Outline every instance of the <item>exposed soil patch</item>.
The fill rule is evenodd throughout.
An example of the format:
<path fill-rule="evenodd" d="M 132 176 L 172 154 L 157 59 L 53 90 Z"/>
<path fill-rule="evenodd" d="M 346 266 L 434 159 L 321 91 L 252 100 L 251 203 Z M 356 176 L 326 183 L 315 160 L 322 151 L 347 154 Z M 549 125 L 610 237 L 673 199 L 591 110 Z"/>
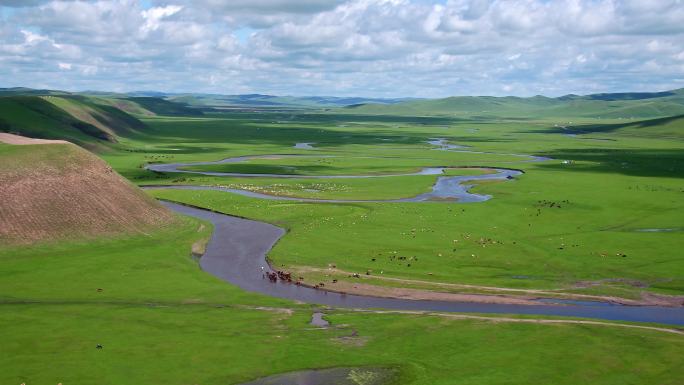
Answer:
<path fill-rule="evenodd" d="M 145 233 L 155 227 L 174 223 L 176 219 L 171 212 L 118 174 L 105 162 L 83 149 L 67 142 L 57 141 L 41 142 L 45 146 L 17 147 L 0 156 L 0 242 L 10 244 L 27 244 L 36 242 L 66 239 L 78 239 L 108 234 Z M 4 139 L 25 144 L 35 144 L 34 139 L 3 135 Z"/>
<path fill-rule="evenodd" d="M 662 306 L 684 306 L 684 296 L 672 296 L 657 294 L 656 293 L 642 292 L 641 295 L 641 299 L 642 301 L 651 305 Z"/>
<path fill-rule="evenodd" d="M 369 339 L 367 337 L 351 336 L 341 336 L 343 337 L 338 337 L 333 340 L 333 342 L 343 345 L 348 346 L 357 347 L 361 347 L 366 345 Z"/>
<path fill-rule="evenodd" d="M 55 140 L 41 139 L 31 138 L 13 134 L 7 133 L 0 133 L 0 141 L 7 144 L 18 145 L 30 145 L 41 144 L 70 143 L 63 140 Z"/>
<path fill-rule="evenodd" d="M 369 296 L 418 300 L 450 301 L 499 304 L 536 305 L 540 304 L 534 301 L 532 297 L 527 298 L 519 296 L 491 295 L 471 294 L 449 293 L 425 290 L 405 288 L 386 287 L 361 283 L 339 281 L 332 287 L 327 287 L 327 290 Z"/>
<path fill-rule="evenodd" d="M 503 299 L 522 300 L 527 302 L 542 298 L 551 298 L 591 301 L 636 306 L 672 306 L 677 307 L 684 306 L 684 296 L 672 296 L 645 292 L 641 292 L 641 299 L 633 299 L 617 297 L 563 292 L 564 289 L 551 289 L 547 290 L 510 288 L 463 284 L 438 282 L 373 275 L 373 279 L 395 282 L 411 285 L 423 285 L 434 286 L 436 290 L 426 289 L 408 289 L 419 293 L 416 298 L 410 298 L 415 295 L 410 293 L 409 297 L 394 297 L 390 291 L 386 291 L 386 295 L 377 295 L 388 298 L 435 299 L 431 297 L 430 293 L 436 294 L 469 295 L 471 300 L 457 299 L 442 299 L 447 300 L 466 302 L 499 303 L 513 303 L 517 304 L 520 302 L 498 302 Z M 360 279 L 364 279 L 364 275 L 348 272 L 335 268 L 324 269 L 315 267 L 297 266 L 290 269 L 298 275 L 304 275 L 308 273 L 322 273 L 340 276 L 353 276 L 358 275 Z M 572 288 L 586 288 L 611 282 L 627 283 L 634 287 L 649 287 L 646 283 L 640 281 L 623 279 L 611 279 L 596 281 L 579 281 Z M 439 288 L 454 290 L 460 289 L 481 291 L 485 294 L 464 294 L 439 292 Z M 342 291 L 347 287 L 344 280 L 335 280 L 335 284 L 326 286 L 327 290 Z M 367 284 L 356 284 L 358 290 L 366 290 L 366 287 L 383 288 L 382 286 Z M 375 290 L 369 290 L 367 294 L 362 292 L 344 291 L 350 293 L 365 295 L 372 295 Z M 490 297 L 497 298 L 497 302 L 489 302 Z M 534 304 L 540 304 L 535 300 Z"/>
<path fill-rule="evenodd" d="M 649 284 L 645 282 L 631 279 L 618 278 L 616 279 L 605 279 L 593 281 L 579 281 L 574 284 L 574 287 L 579 288 L 586 288 L 594 286 L 598 286 L 613 283 L 624 284 L 632 287 L 641 288 L 645 288 L 649 287 Z"/>

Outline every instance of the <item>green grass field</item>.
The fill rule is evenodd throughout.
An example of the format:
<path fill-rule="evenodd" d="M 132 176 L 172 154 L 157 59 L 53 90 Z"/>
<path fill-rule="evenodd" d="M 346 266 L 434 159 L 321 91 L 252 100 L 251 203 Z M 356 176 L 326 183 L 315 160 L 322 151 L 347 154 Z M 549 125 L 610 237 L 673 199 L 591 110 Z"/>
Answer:
<path fill-rule="evenodd" d="M 190 244 L 206 236 L 209 228 L 187 219 L 182 227 L 142 236 L 103 240 L 97 243 L 74 243 L 1 250 L 0 259 L 1 323 L 4 353 L 0 359 L 0 382 L 10 384 L 96 383 L 101 384 L 160 382 L 168 384 L 233 384 L 276 373 L 301 369 L 341 366 L 378 366 L 398 368 L 400 384 L 453 384 L 455 373 L 462 384 L 554 383 L 569 384 L 587 381 L 598 384 L 676 384 L 681 375 L 680 359 L 684 341 L 680 335 L 659 331 L 584 324 L 538 324 L 479 319 L 460 319 L 433 315 L 385 314 L 339 310 L 325 312 L 332 326 L 322 330 L 309 325 L 312 307 L 244 292 L 201 271 L 189 256 Z"/>
<path fill-rule="evenodd" d="M 201 117 L 138 116 L 147 127 L 121 135 L 99 153 L 114 169 L 138 185 L 187 184 L 226 186 L 287 196 L 329 199 L 394 199 L 428 192 L 437 176 L 407 176 L 360 179 L 294 179 L 217 177 L 153 172 L 142 168 L 146 163 L 211 161 L 242 155 L 299 154 L 313 157 L 256 160 L 230 165 L 192 167 L 232 172 L 291 173 L 302 175 L 380 174 L 412 172 L 424 167 L 452 167 L 450 175 L 478 174 L 483 170 L 459 167 L 506 167 L 526 172 L 512 181 L 479 182 L 473 191 L 494 196 L 483 203 L 306 203 L 262 200 L 216 191 L 150 190 L 153 196 L 276 224 L 289 230 L 268 256 L 276 267 L 302 271 L 307 281 L 353 280 L 346 272 L 371 273 L 362 280 L 372 284 L 460 292 L 489 292 L 484 288 L 457 288 L 459 284 L 521 290 L 553 290 L 558 293 L 641 298 L 642 292 L 684 296 L 684 263 L 680 251 L 684 246 L 684 119 L 673 119 L 645 124 L 626 124 L 618 120 L 583 118 L 580 136 L 567 136 L 555 125 L 570 118 L 468 120 L 443 116 L 398 116 L 306 111 L 286 113 L 264 112 L 208 113 Z M 191 246 L 208 238 L 211 227 L 185 217 L 179 225 L 139 235 L 0 248 L 0 324 L 3 353 L 0 357 L 0 384 L 92 384 L 151 383 L 178 384 L 237 384 L 270 374 L 303 369 L 342 366 L 384 366 L 398 369 L 398 384 L 680 384 L 684 378 L 681 362 L 684 345 L 683 335 L 658 330 L 578 323 L 536 323 L 529 317 L 489 316 L 485 319 L 429 314 L 407 314 L 325 309 L 331 328 L 319 329 L 307 324 L 316 307 L 245 292 L 201 271 L 191 255 Z M 436 136 L 486 154 L 439 151 L 425 141 Z M 552 156 L 549 162 L 529 162 L 513 153 Z M 313 150 L 294 149 L 296 142 L 315 142 Z M 10 146 L 0 146 L 0 153 L 12 151 Z"/>
<path fill-rule="evenodd" d="M 257 159 L 242 163 L 191 167 L 207 171 L 320 175 L 402 173 L 430 166 L 486 166 L 524 169 L 525 173 L 514 181 L 480 183 L 474 191 L 494 195 L 491 201 L 475 204 L 414 203 L 398 204 L 318 204 L 266 201 L 219 192 L 155 191 L 153 195 L 274 223 L 290 230 L 269 256 L 275 264 L 293 268 L 309 267 L 324 268 L 333 263 L 344 272 L 383 272 L 383 277 L 524 289 L 553 289 L 567 292 L 637 298 L 642 291 L 679 295 L 684 294 L 684 266 L 675 251 L 683 244 L 682 231 L 645 232 L 641 229 L 684 229 L 680 213 L 684 202 L 682 120 L 668 122 L 669 139 L 643 132 L 634 138 L 633 127 L 572 137 L 556 133 L 552 123 L 544 120 L 521 123 L 452 122 L 448 127 L 425 125 L 407 119 L 360 122 L 361 116 L 345 124 L 343 115 L 296 114 L 289 123 L 279 123 L 277 114 L 232 114 L 198 118 L 153 118 L 145 121 L 151 127 L 142 135 L 121 142 L 129 151 L 111 152 L 103 155 L 118 171 L 139 184 L 187 184 L 218 185 L 287 196 L 328 199 L 391 199 L 413 196 L 429 190 L 436 176 L 423 176 L 334 180 L 213 177 L 189 174 L 158 174 L 140 168 L 147 162 L 184 162 L 216 160 L 234 156 L 266 154 L 294 154 L 311 155 L 303 158 Z M 488 154 L 439 151 L 424 142 L 433 137 L 444 137 Z M 507 154 L 550 155 L 554 160 L 546 162 L 523 162 L 528 159 Z M 409 267 L 389 258 L 395 253 L 419 259 Z M 296 141 L 316 142 L 314 151 L 291 148 Z M 377 284 L 392 285 L 381 279 Z"/>

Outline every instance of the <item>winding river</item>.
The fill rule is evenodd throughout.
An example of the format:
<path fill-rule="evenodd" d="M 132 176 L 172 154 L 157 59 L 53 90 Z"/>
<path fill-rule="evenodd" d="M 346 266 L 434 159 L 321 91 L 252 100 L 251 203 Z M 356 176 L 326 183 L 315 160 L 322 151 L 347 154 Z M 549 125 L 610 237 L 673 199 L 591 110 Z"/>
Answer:
<path fill-rule="evenodd" d="M 214 232 L 200 261 L 201 268 L 208 273 L 250 292 L 256 292 L 275 297 L 344 308 L 385 309 L 423 311 L 542 315 L 578 317 L 620 321 L 649 322 L 677 325 L 684 325 L 684 307 L 630 306 L 599 302 L 540 299 L 533 305 L 481 303 L 375 297 L 340 293 L 279 281 L 273 283 L 263 275 L 273 271 L 267 261 L 266 256 L 273 246 L 286 233 L 283 229 L 270 224 L 236 217 L 170 202 L 162 201 L 163 205 L 178 213 L 209 221 L 214 225 Z M 523 173 L 517 170 L 491 168 L 495 173 L 472 176 L 439 176 L 430 192 L 409 198 L 389 200 L 330 200 L 276 196 L 244 190 L 210 186 L 179 185 L 169 186 L 147 186 L 146 189 L 169 189 L 218 190 L 261 199 L 314 202 L 396 202 L 455 201 L 462 203 L 487 201 L 491 196 L 470 193 L 468 182 L 479 180 L 511 179 Z M 145 167 L 157 172 L 188 173 L 217 176 L 287 178 L 371 178 L 412 175 L 443 175 L 445 167 L 428 167 L 414 173 L 374 175 L 343 175 L 307 176 L 284 174 L 251 174 L 191 171 L 180 169 L 189 166 L 235 163 L 255 159 L 269 159 L 307 155 L 261 155 L 230 158 L 218 161 L 187 163 L 151 164 Z M 461 146 L 449 148 L 442 139 L 435 139 L 432 144 L 448 151 L 460 151 Z M 530 156 L 530 161 L 544 161 L 548 158 Z"/>
<path fill-rule="evenodd" d="M 470 176 L 439 176 L 432 187 L 432 191 L 406 198 L 379 200 L 324 199 L 312 198 L 289 197 L 260 193 L 242 189 L 213 186 L 179 185 L 146 186 L 145 189 L 171 189 L 194 190 L 210 190 L 227 192 L 254 198 L 272 200 L 326 203 L 352 203 L 375 202 L 414 202 L 437 201 L 455 201 L 462 203 L 482 202 L 491 199 L 491 195 L 477 194 L 468 191 L 473 185 L 465 183 L 480 180 L 507 180 L 523 173 L 521 171 L 505 169 L 494 169 L 496 173 Z M 435 172 L 443 173 L 444 168 L 431 168 L 422 170 L 426 173 L 403 174 L 406 175 L 439 175 Z"/>
<path fill-rule="evenodd" d="M 256 292 L 275 297 L 289 299 L 314 304 L 319 304 L 345 308 L 386 309 L 424 311 L 541 315 L 579 317 L 621 321 L 650 322 L 677 325 L 684 325 L 684 307 L 633 306 L 627 306 L 596 302 L 575 302 L 567 305 L 551 304 L 545 300 L 540 300 L 538 305 L 520 305 L 401 299 L 397 298 L 386 298 L 344 294 L 292 284 L 280 281 L 273 283 L 263 277 L 264 272 L 273 272 L 266 259 L 266 255 L 273 246 L 286 232 L 281 228 L 262 222 L 244 219 L 169 202 L 161 203 L 178 213 L 209 221 L 214 225 L 214 232 L 206 248 L 206 252 L 200 259 L 200 265 L 203 270 L 219 278 L 250 292 Z"/>
<path fill-rule="evenodd" d="M 539 162 L 552 160 L 552 158 L 541 156 L 512 153 L 501 153 L 482 151 L 468 150 L 466 149 L 471 147 L 465 145 L 451 144 L 444 138 L 431 138 L 426 143 L 435 146 L 434 150 L 454 152 L 464 153 L 483 154 L 504 155 L 525 158 L 527 159 L 514 162 L 498 162 L 501 163 L 508 163 L 531 162 Z"/>
<path fill-rule="evenodd" d="M 361 200 L 327 199 L 289 197 L 265 194 L 243 189 L 208 186 L 185 185 L 163 186 L 147 186 L 148 189 L 162 189 L 211 190 L 222 191 L 260 199 L 327 203 L 392 202 L 458 201 L 460 203 L 482 202 L 491 199 L 491 195 L 476 194 L 469 191 L 472 186 L 469 182 L 484 180 L 508 180 L 522 174 L 520 170 L 497 168 L 487 168 L 494 173 L 488 174 L 465 176 L 438 176 L 430 192 L 407 198 L 379 200 Z M 234 173 L 184 170 L 183 167 L 237 163 L 255 159 L 272 159 L 302 157 L 324 157 L 326 156 L 290 155 L 264 155 L 236 157 L 215 161 L 184 163 L 150 164 L 146 166 L 147 169 L 158 172 L 175 173 L 187 173 L 211 176 L 280 178 L 289 179 L 351 179 L 425 175 L 443 175 L 447 167 L 426 167 L 417 172 L 397 174 L 355 175 L 304 175 L 282 174 L 246 173 Z"/>

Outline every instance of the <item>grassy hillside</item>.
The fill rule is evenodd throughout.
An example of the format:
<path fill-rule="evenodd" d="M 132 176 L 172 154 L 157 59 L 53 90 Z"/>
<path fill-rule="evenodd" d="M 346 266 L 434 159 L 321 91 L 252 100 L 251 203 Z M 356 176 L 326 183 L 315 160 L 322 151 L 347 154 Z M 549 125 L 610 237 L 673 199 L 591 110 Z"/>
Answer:
<path fill-rule="evenodd" d="M 601 94 L 582 96 L 572 95 L 556 98 L 537 96 L 528 98 L 510 97 L 468 96 L 439 99 L 411 101 L 391 105 L 371 104 L 362 104 L 349 106 L 345 109 L 350 113 L 363 114 L 410 115 L 452 115 L 475 118 L 528 118 L 532 116 L 536 118 L 562 118 L 571 117 L 575 119 L 582 118 L 631 119 L 661 117 L 684 114 L 684 89 L 658 93 L 635 93 Z"/>
<path fill-rule="evenodd" d="M 118 97 L 97 97 L 99 104 L 109 105 L 134 116 L 145 117 L 153 116 L 157 115 L 152 111 L 148 110 L 139 104 L 133 101 Z"/>
<path fill-rule="evenodd" d="M 20 244 L 126 233 L 138 233 L 157 226 L 173 223 L 174 216 L 151 198 L 117 174 L 106 163 L 90 153 L 72 144 L 15 145 L 0 144 L 0 195 L 3 201 L 0 207 L 0 244 Z"/>
<path fill-rule="evenodd" d="M 553 131 L 559 133 L 572 133 L 580 135 L 589 134 L 612 134 L 620 136 L 627 136 L 668 139 L 669 138 L 684 139 L 684 115 L 661 118 L 642 120 L 634 122 L 605 124 L 588 124 L 565 127 L 556 127 Z"/>
<path fill-rule="evenodd" d="M 110 105 L 130 114 L 143 117 L 159 115 L 168 116 L 199 116 L 204 114 L 199 109 L 190 107 L 184 101 L 173 101 L 165 99 L 164 95 L 152 96 L 147 95 L 141 96 L 136 93 L 127 94 L 103 92 L 87 91 L 78 95 L 93 99 L 99 104 Z"/>
<path fill-rule="evenodd" d="M 146 128 L 142 122 L 119 109 L 105 103 L 98 99 L 79 96 L 60 97 L 46 96 L 45 100 L 59 107 L 80 121 L 88 123 L 113 136 L 118 135 L 125 135 Z"/>
<path fill-rule="evenodd" d="M 32 95 L 35 96 L 58 95 L 70 95 L 71 93 L 65 91 L 53 90 L 38 89 L 34 89 L 23 87 L 14 87 L 10 88 L 0 88 L 0 96 L 28 96 Z"/>
<path fill-rule="evenodd" d="M 189 107 L 183 103 L 179 102 L 174 102 L 155 97 L 130 97 L 123 100 L 137 104 L 144 109 L 157 115 L 172 116 L 198 116 L 203 114 L 200 110 Z"/>
<path fill-rule="evenodd" d="M 77 96 L 7 96 L 0 98 L 0 131 L 15 133 L 31 137 L 51 139 L 64 139 L 86 147 L 92 148 L 102 144 L 115 143 L 117 136 L 130 134 L 144 129 L 145 125 L 137 119 L 116 107 L 102 103 L 95 99 Z"/>

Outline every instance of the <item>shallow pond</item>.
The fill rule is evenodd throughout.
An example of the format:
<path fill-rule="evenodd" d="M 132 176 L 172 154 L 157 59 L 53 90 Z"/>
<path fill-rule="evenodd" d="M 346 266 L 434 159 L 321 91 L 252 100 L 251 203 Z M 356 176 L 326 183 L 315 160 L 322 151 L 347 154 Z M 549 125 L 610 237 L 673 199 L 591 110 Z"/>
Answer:
<path fill-rule="evenodd" d="M 292 372 L 265 377 L 238 385 L 381 385 L 390 383 L 396 375 L 395 370 L 384 368 L 331 368 L 327 369 L 316 369 Z"/>
<path fill-rule="evenodd" d="M 313 142 L 300 142 L 302 143 L 297 143 L 292 147 L 299 149 L 314 149 L 313 145 L 312 147 Z"/>
<path fill-rule="evenodd" d="M 311 325 L 322 327 L 327 327 L 331 324 L 328 321 L 323 318 L 325 314 L 320 312 L 315 312 L 312 314 L 312 318 L 310 322 Z"/>

